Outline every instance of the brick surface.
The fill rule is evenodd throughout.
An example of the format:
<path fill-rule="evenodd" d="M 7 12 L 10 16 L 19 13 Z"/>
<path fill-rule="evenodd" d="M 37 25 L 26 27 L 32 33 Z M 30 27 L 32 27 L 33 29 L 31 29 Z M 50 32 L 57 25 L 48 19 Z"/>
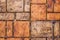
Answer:
<path fill-rule="evenodd" d="M 29 22 L 27 21 L 15 21 L 14 24 L 14 36 L 19 37 L 29 37 Z"/>
<path fill-rule="evenodd" d="M 60 40 L 60 38 L 54 38 L 54 40 Z M 52 40 L 52 38 L 47 38 L 47 40 Z"/>
<path fill-rule="evenodd" d="M 30 15 L 28 14 L 30 13 L 16 13 L 16 20 L 29 20 Z"/>
<path fill-rule="evenodd" d="M 46 6 L 44 5 L 31 5 L 31 20 L 45 20 L 46 18 Z M 44 10 L 43 11 L 43 9 L 44 9 Z"/>
<path fill-rule="evenodd" d="M 44 38 L 33 38 L 30 40 L 47 40 Z"/>
<path fill-rule="evenodd" d="M 42 21 L 38 21 L 36 22 L 32 22 L 31 25 L 32 30 L 30 31 L 32 31 L 31 34 L 33 37 L 51 37 L 52 35 L 52 22 L 46 22 L 48 21 L 44 22 Z M 56 22 L 55 26 L 53 27 L 55 27 L 54 30 L 55 28 L 54 32 L 54 36 L 60 35 L 59 34 L 58 32 L 59 28 L 59 22 Z M 47 24 L 48 24 L 48 25 L 47 26 Z"/>
<path fill-rule="evenodd" d="M 0 21 L 0 37 L 4 37 L 5 35 L 5 22 L 4 21 Z"/>
<path fill-rule="evenodd" d="M 0 12 L 6 12 L 6 0 L 0 0 Z"/>
<path fill-rule="evenodd" d="M 0 40 L 4 40 L 4 38 L 0 38 Z"/>
<path fill-rule="evenodd" d="M 60 20 L 60 13 L 48 13 L 47 16 L 47 20 Z"/>

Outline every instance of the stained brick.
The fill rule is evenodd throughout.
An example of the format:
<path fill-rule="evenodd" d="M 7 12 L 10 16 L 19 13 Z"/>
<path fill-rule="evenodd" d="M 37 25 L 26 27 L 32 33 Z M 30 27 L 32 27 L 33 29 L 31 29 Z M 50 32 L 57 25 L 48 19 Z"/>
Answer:
<path fill-rule="evenodd" d="M 12 36 L 12 21 L 7 21 L 7 36 Z"/>
<path fill-rule="evenodd" d="M 60 20 L 60 13 L 48 13 L 47 16 L 47 20 Z"/>
<path fill-rule="evenodd" d="M 46 0 L 31 0 L 32 3 L 46 3 Z"/>
<path fill-rule="evenodd" d="M 14 24 L 14 36 L 17 37 L 29 37 L 29 22 L 27 21 L 15 21 Z"/>
<path fill-rule="evenodd" d="M 33 38 L 30 40 L 47 40 L 44 38 Z"/>
<path fill-rule="evenodd" d="M 52 22 L 46 21 L 47 22 L 41 21 L 35 21 L 37 22 L 32 22 L 31 25 L 31 29 L 32 27 L 31 32 L 32 37 L 51 37 L 52 35 Z M 54 36 L 58 36 L 59 34 L 58 30 L 59 32 L 59 22 L 56 22 L 54 28 Z M 47 24 L 48 24 L 48 25 L 47 26 Z"/>
<path fill-rule="evenodd" d="M 23 0 L 7 0 L 7 10 L 10 12 L 19 12 L 23 11 Z"/>
<path fill-rule="evenodd" d="M 0 13 L 0 20 L 13 20 L 14 18 L 14 14 L 12 13 Z"/>
<path fill-rule="evenodd" d="M 31 5 L 31 20 L 45 20 L 46 18 L 46 6 L 44 5 Z M 43 9 L 44 9 L 44 10 L 43 11 Z"/>
<path fill-rule="evenodd" d="M 4 37 L 5 35 L 5 22 L 4 21 L 0 21 L 0 37 Z"/>
<path fill-rule="evenodd" d="M 0 0 L 0 12 L 6 12 L 6 0 Z"/>
<path fill-rule="evenodd" d="M 29 13 L 16 13 L 16 20 L 29 20 L 29 15 L 30 17 Z"/>

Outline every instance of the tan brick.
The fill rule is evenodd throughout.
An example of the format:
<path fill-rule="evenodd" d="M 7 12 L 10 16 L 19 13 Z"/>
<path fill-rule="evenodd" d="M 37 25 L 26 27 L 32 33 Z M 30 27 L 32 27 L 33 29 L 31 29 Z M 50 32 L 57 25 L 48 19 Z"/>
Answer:
<path fill-rule="evenodd" d="M 16 13 L 16 20 L 29 20 L 29 15 L 30 17 L 29 13 Z"/>
<path fill-rule="evenodd" d="M 60 13 L 48 13 L 47 16 L 47 20 L 60 20 Z"/>
<path fill-rule="evenodd" d="M 7 36 L 12 36 L 12 21 L 7 21 Z"/>
<path fill-rule="evenodd" d="M 6 12 L 6 0 L 0 0 L 0 12 Z"/>
<path fill-rule="evenodd" d="M 52 22 L 48 21 L 35 21 L 37 22 L 32 22 L 31 25 L 31 29 L 32 27 L 31 32 L 32 37 L 51 37 L 52 35 Z M 59 22 L 56 22 L 54 26 L 54 36 L 58 36 L 59 34 L 58 30 L 59 32 Z"/>
<path fill-rule="evenodd" d="M 15 21 L 14 24 L 14 36 L 17 37 L 29 37 L 29 22 L 27 21 Z"/>
<path fill-rule="evenodd" d="M 46 3 L 46 0 L 31 0 L 31 3 Z"/>
<path fill-rule="evenodd" d="M 10 12 L 19 12 L 23 11 L 23 0 L 7 0 L 7 10 Z"/>
<path fill-rule="evenodd" d="M 4 21 L 0 21 L 0 37 L 4 37 L 5 35 L 5 22 Z"/>
<path fill-rule="evenodd" d="M 0 38 L 0 40 L 4 40 L 4 38 Z"/>
<path fill-rule="evenodd" d="M 47 40 L 44 38 L 33 38 L 30 40 Z"/>
<path fill-rule="evenodd" d="M 31 20 L 45 20 L 46 18 L 46 6 L 44 5 L 31 5 Z M 44 10 L 43 11 L 43 9 L 44 9 Z"/>

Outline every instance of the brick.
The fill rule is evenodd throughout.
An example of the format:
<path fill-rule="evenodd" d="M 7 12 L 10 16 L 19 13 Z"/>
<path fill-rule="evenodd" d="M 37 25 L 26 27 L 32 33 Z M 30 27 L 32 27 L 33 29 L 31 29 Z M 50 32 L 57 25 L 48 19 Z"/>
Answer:
<path fill-rule="evenodd" d="M 35 21 L 37 22 L 32 22 L 31 25 L 31 29 L 32 27 L 31 32 L 32 37 L 51 37 L 52 35 L 52 22 L 46 21 Z M 54 26 L 54 36 L 58 36 L 59 35 L 58 30 L 59 32 L 59 22 L 56 22 Z M 47 24 L 48 24 L 48 25 L 47 26 Z"/>
<path fill-rule="evenodd" d="M 29 40 L 29 38 L 24 38 L 24 40 Z"/>
<path fill-rule="evenodd" d="M 0 37 L 4 37 L 5 35 L 5 22 L 4 21 L 0 21 Z"/>
<path fill-rule="evenodd" d="M 33 38 L 30 40 L 47 40 L 44 38 Z"/>
<path fill-rule="evenodd" d="M 29 13 L 16 13 L 16 20 L 29 20 L 29 15 L 30 17 Z"/>
<path fill-rule="evenodd" d="M 48 13 L 47 16 L 47 20 L 60 20 L 60 13 Z"/>
<path fill-rule="evenodd" d="M 13 20 L 14 18 L 14 14 L 12 13 L 0 13 L 0 20 Z"/>
<path fill-rule="evenodd" d="M 23 0 L 7 0 L 7 8 L 8 12 L 22 12 L 23 10 Z"/>
<path fill-rule="evenodd" d="M 54 40 L 60 40 L 60 38 L 54 38 Z M 47 38 L 47 40 L 52 40 L 52 38 Z"/>
<path fill-rule="evenodd" d="M 53 8 L 54 2 L 51 0 L 47 0 L 47 11 L 49 12 L 53 12 Z"/>
<path fill-rule="evenodd" d="M 31 0 L 31 3 L 46 3 L 46 0 Z"/>
<path fill-rule="evenodd" d="M 29 37 L 29 22 L 27 21 L 15 21 L 14 24 L 14 36 L 17 37 Z"/>
<path fill-rule="evenodd" d="M 12 36 L 12 21 L 7 21 L 7 36 Z"/>
<path fill-rule="evenodd" d="M 6 12 L 6 0 L 0 0 L 0 12 Z"/>
<path fill-rule="evenodd" d="M 20 38 L 7 38 L 7 40 L 23 40 Z"/>
<path fill-rule="evenodd" d="M 30 0 L 25 0 L 25 11 L 31 12 L 30 11 Z"/>
<path fill-rule="evenodd" d="M 31 20 L 46 20 L 46 6 L 44 5 L 33 5 L 32 3 L 31 8 Z M 44 10 L 43 11 L 43 9 L 44 9 Z"/>
<path fill-rule="evenodd" d="M 4 40 L 4 38 L 0 38 L 0 40 Z"/>

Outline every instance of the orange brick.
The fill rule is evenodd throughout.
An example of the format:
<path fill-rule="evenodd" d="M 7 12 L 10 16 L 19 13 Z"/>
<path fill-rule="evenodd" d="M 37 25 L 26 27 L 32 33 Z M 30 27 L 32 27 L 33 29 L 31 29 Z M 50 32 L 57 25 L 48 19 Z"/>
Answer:
<path fill-rule="evenodd" d="M 47 20 L 60 20 L 60 13 L 48 13 L 47 16 Z"/>
<path fill-rule="evenodd" d="M 31 3 L 46 3 L 46 0 L 31 0 Z"/>
<path fill-rule="evenodd" d="M 29 38 L 24 38 L 24 40 L 29 40 Z"/>
<path fill-rule="evenodd" d="M 12 21 L 7 21 L 7 36 L 12 36 Z"/>
<path fill-rule="evenodd" d="M 14 24 L 14 36 L 21 37 L 28 37 L 29 35 L 29 22 L 27 21 L 15 21 Z"/>
<path fill-rule="evenodd" d="M 4 38 L 0 38 L 0 40 L 4 40 Z"/>
<path fill-rule="evenodd" d="M 7 38 L 7 40 L 23 40 L 20 38 Z"/>
<path fill-rule="evenodd" d="M 46 6 L 44 5 L 31 5 L 31 20 L 45 20 L 46 18 Z M 44 10 L 43 11 L 43 9 L 44 9 Z"/>
<path fill-rule="evenodd" d="M 0 37 L 4 37 L 5 35 L 5 22 L 4 21 L 0 21 Z"/>

